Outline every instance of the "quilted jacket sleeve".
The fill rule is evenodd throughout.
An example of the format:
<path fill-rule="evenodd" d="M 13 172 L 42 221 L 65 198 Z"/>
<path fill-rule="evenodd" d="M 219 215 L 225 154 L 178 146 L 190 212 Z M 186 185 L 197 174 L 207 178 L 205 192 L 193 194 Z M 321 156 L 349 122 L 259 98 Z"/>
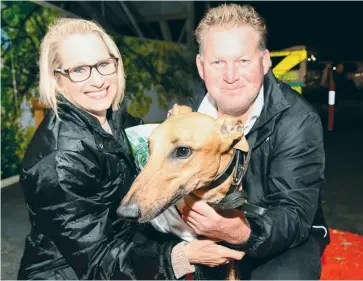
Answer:
<path fill-rule="evenodd" d="M 104 187 L 99 179 L 99 167 L 79 153 L 64 151 L 58 151 L 50 154 L 28 170 L 23 180 L 25 186 L 29 178 L 32 182 L 37 184 L 32 196 L 27 195 L 29 207 L 35 215 L 31 217 L 32 224 L 36 227 L 37 231 L 48 237 L 73 268 L 79 279 L 175 279 L 171 264 L 171 250 L 178 241 L 159 242 L 149 240 L 145 232 L 135 230 L 136 226 L 124 221 L 117 222 L 123 224 L 122 231 L 115 233 L 113 226 L 115 219 L 111 220 L 110 207 L 115 202 L 100 192 Z"/>
<path fill-rule="evenodd" d="M 248 255 L 260 258 L 274 255 L 282 251 L 300 244 L 308 238 L 314 216 L 318 206 L 319 192 L 324 181 L 325 155 L 323 145 L 323 134 L 320 119 L 315 113 L 310 112 L 302 116 L 297 116 L 293 118 L 286 118 L 284 123 L 280 125 L 274 139 L 274 143 L 269 162 L 269 174 L 267 178 L 267 186 L 268 194 L 265 199 L 267 210 L 264 216 L 255 216 L 251 214 L 246 215 L 251 228 L 251 235 L 246 244 L 234 248 L 245 249 Z"/>

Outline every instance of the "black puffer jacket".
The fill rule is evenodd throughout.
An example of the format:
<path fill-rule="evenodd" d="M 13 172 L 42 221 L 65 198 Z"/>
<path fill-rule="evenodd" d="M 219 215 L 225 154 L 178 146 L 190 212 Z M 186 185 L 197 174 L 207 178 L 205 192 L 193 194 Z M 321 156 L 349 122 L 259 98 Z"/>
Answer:
<path fill-rule="evenodd" d="M 117 217 L 116 210 L 135 177 L 136 169 L 129 145 L 123 128 L 140 124 L 140 120 L 135 118 L 121 110 L 109 113 L 108 120 L 113 131 L 113 136 L 103 130 L 96 118 L 79 109 L 62 98 L 59 110 L 61 121 L 56 118 L 53 112 L 48 113 L 31 141 L 23 162 L 21 176 L 21 184 L 23 189 L 31 223 L 31 233 L 26 237 L 25 248 L 18 276 L 19 279 L 175 279 L 170 260 L 172 247 L 178 242 L 155 233 L 152 228 L 144 228 L 139 232 L 138 226 L 121 220 Z"/>
<path fill-rule="evenodd" d="M 250 238 L 245 245 L 233 245 L 226 243 L 229 247 L 245 250 L 247 255 L 258 258 L 270 257 L 287 249 L 298 245 L 306 241 L 309 235 L 313 234 L 319 242 L 322 252 L 329 240 L 329 235 L 321 207 L 321 196 L 324 183 L 325 155 L 323 143 L 323 132 L 319 116 L 303 97 L 294 91 L 287 85 L 277 80 L 271 71 L 265 76 L 264 85 L 264 106 L 260 116 L 246 137 L 252 149 L 252 155 L 243 186 L 247 193 L 249 202 L 267 208 L 265 215 L 261 216 L 246 215 L 252 231 Z M 189 102 L 196 110 L 202 99 L 202 95 Z"/>

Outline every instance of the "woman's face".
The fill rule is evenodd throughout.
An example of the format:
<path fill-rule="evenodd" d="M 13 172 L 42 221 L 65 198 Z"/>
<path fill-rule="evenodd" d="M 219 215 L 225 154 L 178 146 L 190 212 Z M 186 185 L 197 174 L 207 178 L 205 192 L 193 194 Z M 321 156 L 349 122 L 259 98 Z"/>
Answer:
<path fill-rule="evenodd" d="M 99 119 L 104 119 L 107 110 L 111 105 L 117 93 L 117 72 L 112 73 L 117 67 L 117 62 L 113 60 L 109 60 L 111 57 L 107 48 L 101 37 L 95 34 L 89 34 L 85 35 L 75 34 L 64 39 L 59 48 L 59 53 L 61 64 L 60 68 L 66 70 L 70 70 L 70 75 L 72 80 L 68 77 L 59 73 L 60 77 L 60 87 L 64 96 L 72 103 L 93 115 Z M 98 63 L 97 67 L 90 68 L 84 65 L 94 65 Z M 84 80 L 89 72 L 91 72 L 89 78 Z M 75 80 L 83 80 L 85 81 L 75 82 Z"/>

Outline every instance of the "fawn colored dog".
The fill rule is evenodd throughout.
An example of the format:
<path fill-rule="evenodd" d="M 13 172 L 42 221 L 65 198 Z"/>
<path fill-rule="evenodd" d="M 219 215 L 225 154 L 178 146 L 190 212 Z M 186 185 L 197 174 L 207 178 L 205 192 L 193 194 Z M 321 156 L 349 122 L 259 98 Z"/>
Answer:
<path fill-rule="evenodd" d="M 173 204 L 180 208 L 179 203 L 184 196 L 193 196 L 211 203 L 218 203 L 229 193 L 233 178 L 232 172 L 220 185 L 210 188 L 213 181 L 226 171 L 231 161 L 235 148 L 248 153 L 249 147 L 243 133 L 242 122 L 233 118 L 215 119 L 202 113 L 194 112 L 188 107 L 175 105 L 168 119 L 157 127 L 149 137 L 149 144 L 150 156 L 145 166 L 132 185 L 129 191 L 122 201 L 117 213 L 123 218 L 145 222 L 152 220 Z M 232 267 L 236 265 L 232 261 L 228 279 L 237 279 L 236 272 Z"/>

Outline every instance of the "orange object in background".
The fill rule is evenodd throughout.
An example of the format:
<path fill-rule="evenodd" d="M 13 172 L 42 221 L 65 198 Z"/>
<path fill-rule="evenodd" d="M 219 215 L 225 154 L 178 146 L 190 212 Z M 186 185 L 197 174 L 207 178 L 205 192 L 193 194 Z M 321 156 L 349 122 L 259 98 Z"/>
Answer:
<path fill-rule="evenodd" d="M 45 112 L 46 107 L 38 100 L 36 99 L 34 99 L 30 101 L 30 107 L 32 110 L 34 115 L 35 123 L 35 128 L 38 128 L 39 125 L 44 118 Z"/>
<path fill-rule="evenodd" d="M 333 229 L 330 229 L 330 233 L 331 243 L 327 247 L 322 257 L 322 269 L 321 280 L 363 280 L 363 236 Z"/>

